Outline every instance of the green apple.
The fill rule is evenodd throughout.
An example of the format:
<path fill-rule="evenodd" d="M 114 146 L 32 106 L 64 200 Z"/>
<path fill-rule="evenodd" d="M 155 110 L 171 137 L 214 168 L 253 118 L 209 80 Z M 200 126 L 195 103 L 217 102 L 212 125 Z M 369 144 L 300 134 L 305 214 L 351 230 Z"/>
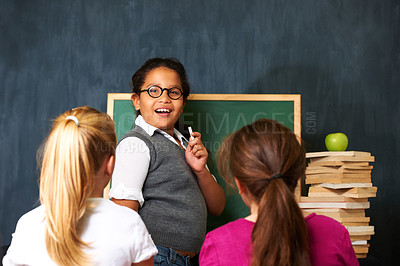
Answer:
<path fill-rule="evenodd" d="M 348 145 L 348 140 L 347 136 L 343 133 L 330 133 L 332 134 L 328 134 L 325 139 L 325 144 L 328 151 L 345 151 Z"/>

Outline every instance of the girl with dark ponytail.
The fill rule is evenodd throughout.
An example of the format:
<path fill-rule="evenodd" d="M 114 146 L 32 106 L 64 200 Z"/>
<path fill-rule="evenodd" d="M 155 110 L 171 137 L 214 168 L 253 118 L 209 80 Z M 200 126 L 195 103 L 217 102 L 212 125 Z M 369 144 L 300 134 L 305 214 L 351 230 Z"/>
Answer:
<path fill-rule="evenodd" d="M 303 213 L 295 200 L 294 193 L 298 180 L 304 176 L 306 164 L 305 153 L 298 140 L 292 131 L 275 121 L 267 119 L 262 119 L 242 128 L 228 137 L 223 143 L 218 153 L 218 167 L 221 175 L 228 184 L 235 188 L 235 183 L 244 202 L 251 210 L 251 215 L 227 224 L 208 233 L 200 254 L 200 265 L 252 265 L 256 266 L 273 265 L 358 265 L 358 261 L 352 246 L 348 232 L 341 224 L 330 218 L 320 215 Z"/>

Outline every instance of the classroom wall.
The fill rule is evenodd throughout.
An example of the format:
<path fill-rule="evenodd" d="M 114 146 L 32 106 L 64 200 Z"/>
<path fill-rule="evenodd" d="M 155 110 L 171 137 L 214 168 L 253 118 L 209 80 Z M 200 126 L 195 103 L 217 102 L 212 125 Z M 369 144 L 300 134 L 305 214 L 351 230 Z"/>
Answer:
<path fill-rule="evenodd" d="M 185 66 L 195 93 L 263 93 L 274 94 L 297 93 L 302 94 L 302 133 L 308 151 L 324 151 L 324 136 L 332 132 L 345 132 L 349 138 L 349 150 L 370 151 L 376 158 L 373 171 L 373 182 L 378 188 L 377 198 L 370 198 L 371 207 L 367 212 L 376 233 L 370 242 L 370 253 L 386 265 L 394 264 L 399 246 L 400 202 L 399 126 L 400 56 L 400 2 L 393 0 L 318 1 L 258 0 L 253 1 L 233 0 L 217 1 L 211 0 L 171 1 L 93 0 L 89 1 L 1 0 L 0 5 L 0 213 L 1 245 L 9 245 L 17 221 L 21 215 L 36 206 L 38 201 L 38 171 L 36 165 L 36 150 L 48 132 L 52 118 L 73 107 L 87 104 L 106 112 L 106 92 L 129 92 L 129 81 L 135 70 L 147 59 L 154 56 L 179 58 Z"/>

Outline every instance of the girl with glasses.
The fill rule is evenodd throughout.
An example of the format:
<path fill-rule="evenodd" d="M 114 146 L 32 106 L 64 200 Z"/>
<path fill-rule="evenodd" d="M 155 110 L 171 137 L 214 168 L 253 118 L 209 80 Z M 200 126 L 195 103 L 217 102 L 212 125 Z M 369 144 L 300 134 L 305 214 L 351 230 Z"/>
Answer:
<path fill-rule="evenodd" d="M 196 256 L 200 250 L 206 231 L 207 212 L 214 215 L 220 215 L 225 205 L 225 198 L 223 190 L 206 167 L 208 153 L 201 140 L 201 134 L 194 131 L 188 141 L 174 126 L 177 122 L 189 95 L 190 88 L 183 65 L 177 59 L 168 59 L 154 58 L 147 61 L 132 77 L 132 85 L 133 89 L 132 100 L 135 107 L 137 116 L 134 127 L 120 140 L 117 148 L 116 165 L 109 196 L 118 204 L 129 207 L 139 213 L 146 225 L 160 253 L 154 257 L 154 265 L 163 265 L 167 263 L 174 265 L 196 265 Z"/>

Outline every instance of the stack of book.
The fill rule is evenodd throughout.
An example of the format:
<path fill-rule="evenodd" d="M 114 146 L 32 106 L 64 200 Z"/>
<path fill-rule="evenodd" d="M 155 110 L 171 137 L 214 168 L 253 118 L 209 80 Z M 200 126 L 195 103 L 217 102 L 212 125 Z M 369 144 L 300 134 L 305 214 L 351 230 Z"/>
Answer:
<path fill-rule="evenodd" d="M 302 197 L 299 206 L 305 211 L 327 216 L 336 220 L 345 226 L 349 232 L 353 247 L 358 258 L 363 258 L 367 256 L 369 249 L 368 241 L 374 233 L 374 226 L 369 226 L 370 218 L 365 216 L 365 209 L 370 208 L 369 197 L 376 197 L 377 187 L 374 187 L 371 181 L 371 171 L 373 167 L 369 164 L 374 161 L 374 156 L 367 152 L 347 151 L 342 152 L 319 152 L 307 153 L 306 156 L 310 161 L 307 167 L 305 183 L 310 185 L 308 193 L 308 197 Z"/>

